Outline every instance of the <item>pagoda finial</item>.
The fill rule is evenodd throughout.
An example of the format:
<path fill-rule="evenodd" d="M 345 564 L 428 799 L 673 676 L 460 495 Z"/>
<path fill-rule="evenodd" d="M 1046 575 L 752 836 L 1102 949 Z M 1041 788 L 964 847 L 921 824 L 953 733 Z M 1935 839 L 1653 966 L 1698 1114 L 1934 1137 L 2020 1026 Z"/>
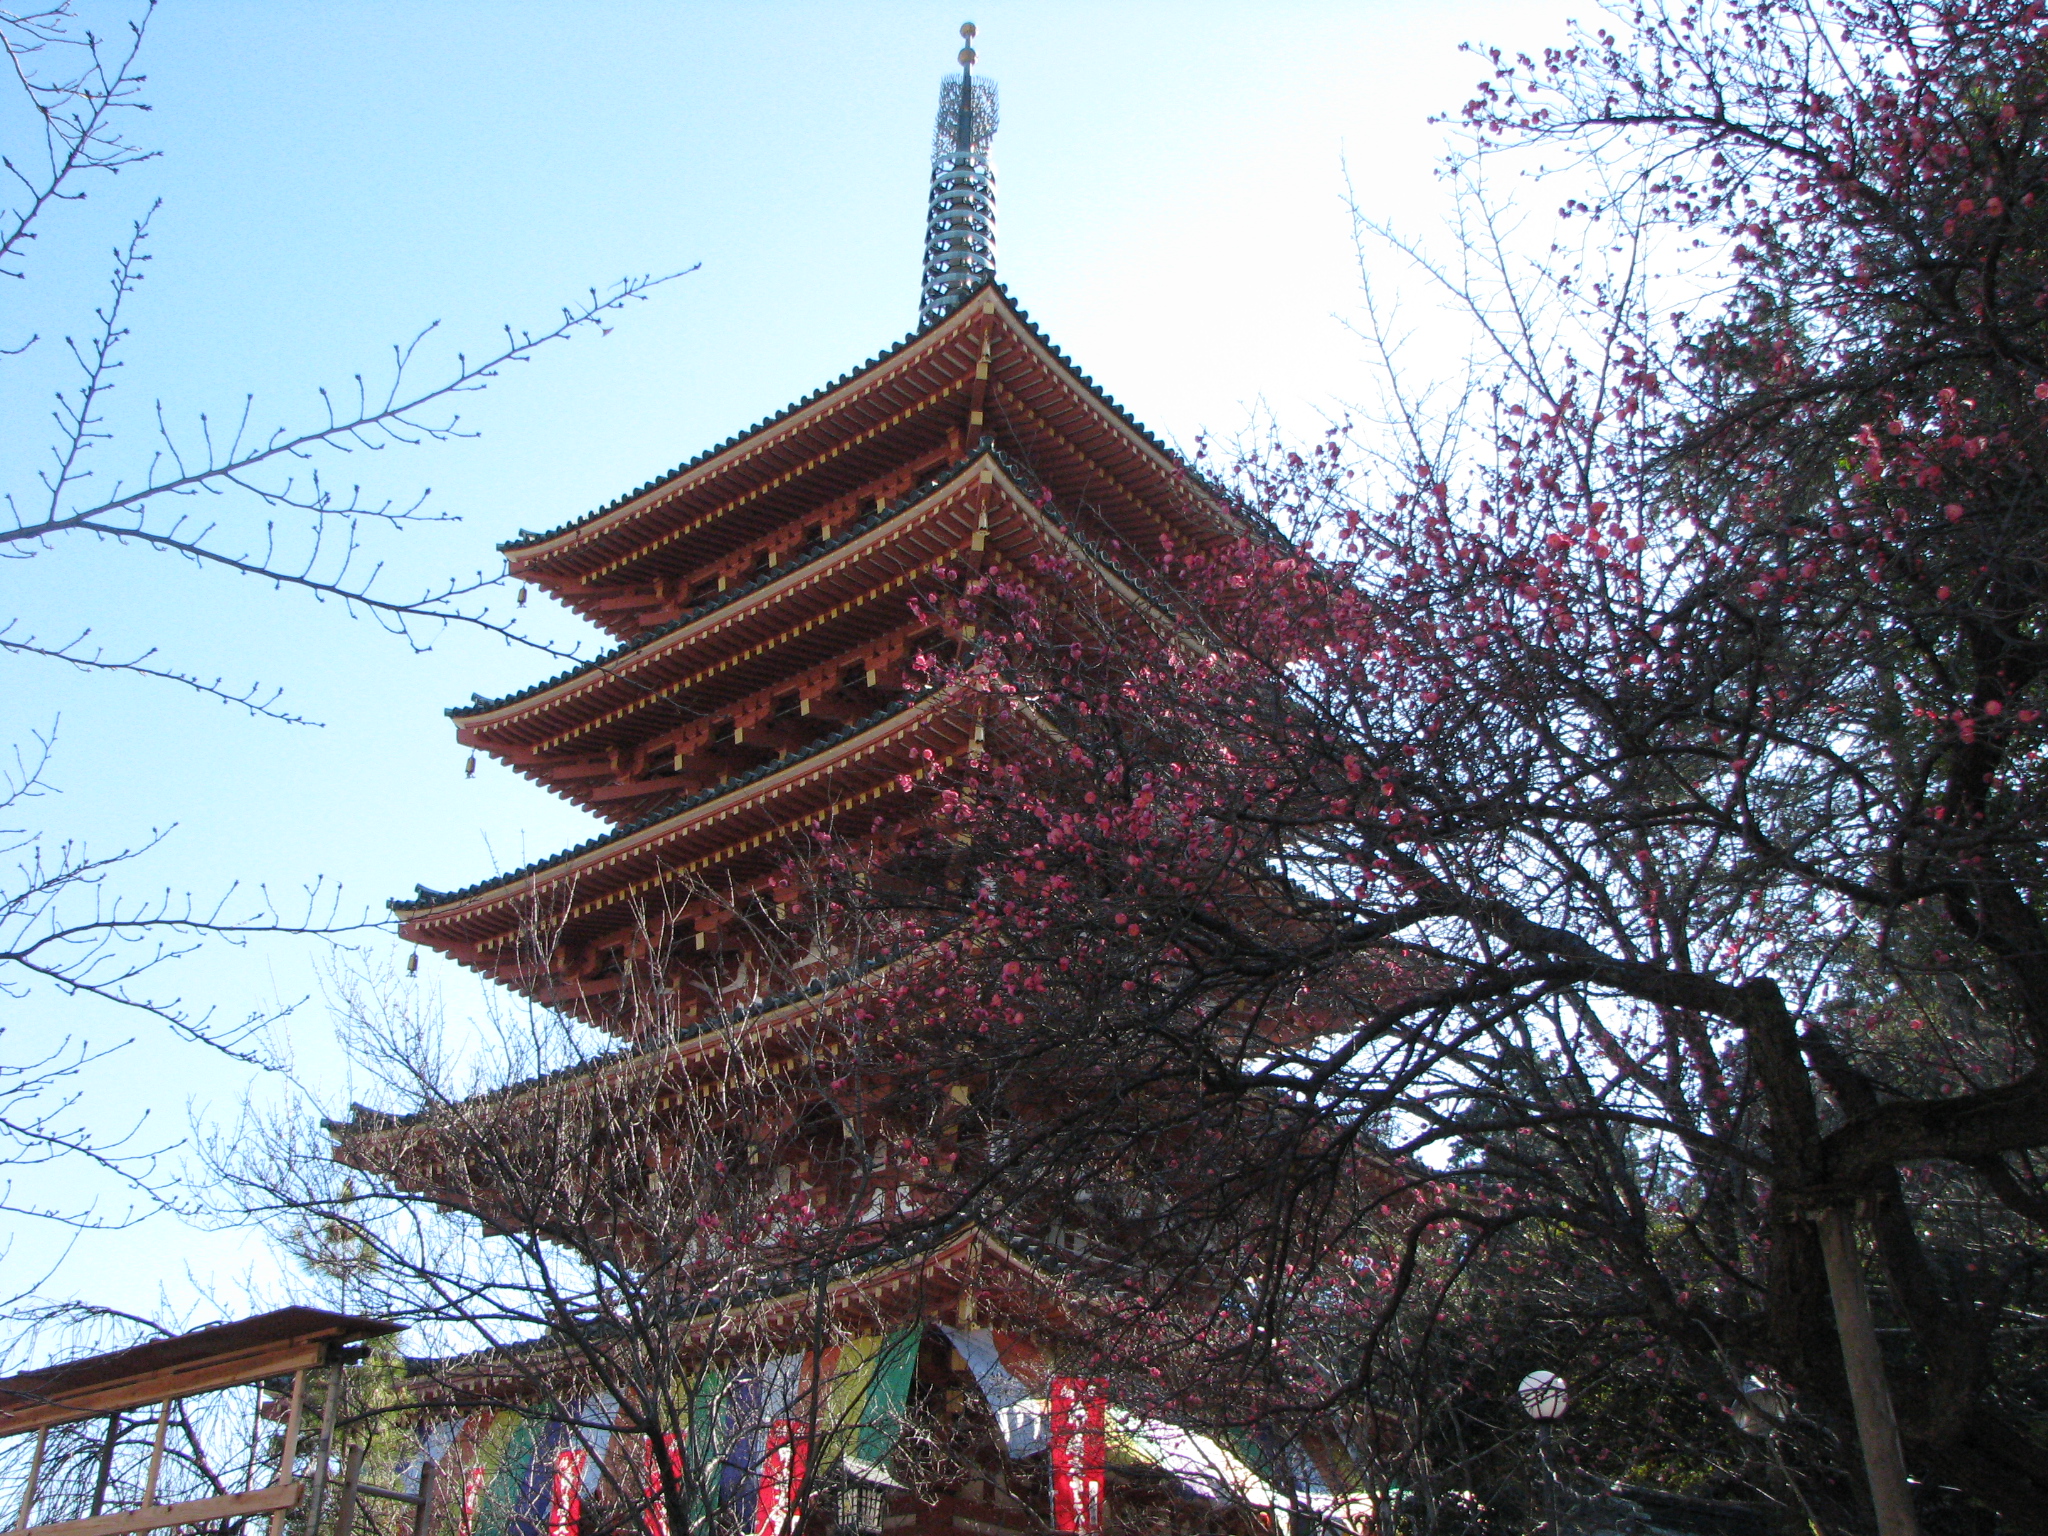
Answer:
<path fill-rule="evenodd" d="M 960 75 L 943 80 L 935 129 L 919 317 L 920 327 L 936 322 L 995 273 L 995 180 L 989 148 L 998 123 L 997 94 L 993 81 L 974 79 L 976 24 L 970 21 L 961 25 Z"/>

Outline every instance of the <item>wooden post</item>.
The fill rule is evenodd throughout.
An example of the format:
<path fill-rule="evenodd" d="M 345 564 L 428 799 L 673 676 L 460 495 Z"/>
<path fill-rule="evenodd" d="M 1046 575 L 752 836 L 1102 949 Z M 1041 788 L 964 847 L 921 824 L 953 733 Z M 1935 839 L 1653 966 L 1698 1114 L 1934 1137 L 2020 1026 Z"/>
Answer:
<path fill-rule="evenodd" d="M 145 1508 L 153 1507 L 156 1501 L 155 1497 L 173 1400 L 167 1398 L 159 1406 L 159 1412 L 141 1505 Z"/>
<path fill-rule="evenodd" d="M 414 1525 L 413 1536 L 430 1536 L 431 1529 L 432 1503 L 436 1480 L 436 1469 L 433 1461 L 423 1459 L 417 1494 L 418 1501 Z"/>
<path fill-rule="evenodd" d="M 303 1405 L 305 1370 L 301 1368 L 293 1373 L 293 1385 L 277 1476 L 272 1486 L 277 1486 L 291 1481 L 295 1466 L 301 1414 Z M 269 1536 L 281 1536 L 286 1512 L 280 1508 L 272 1513 L 269 1524 Z"/>
<path fill-rule="evenodd" d="M 1817 1215 L 1818 1230 L 1855 1417 L 1880 1536 L 1919 1536 L 1897 1428 L 1848 1211 L 1831 1207 Z"/>
<path fill-rule="evenodd" d="M 343 1393 L 344 1363 L 337 1358 L 328 1372 L 326 1397 L 323 1407 L 306 1507 L 304 1536 L 318 1536 L 323 1514 L 329 1476 L 333 1435 L 338 1409 Z"/>
<path fill-rule="evenodd" d="M 334 1525 L 335 1536 L 350 1536 L 357 1500 L 361 1469 L 366 1447 L 363 1443 L 350 1445 L 346 1457 L 344 1478 Z"/>
<path fill-rule="evenodd" d="M 47 1425 L 38 1431 L 28 1475 L 19 1510 L 16 1530 L 26 1530 L 30 1521 L 38 1488 L 39 1475 L 45 1452 L 48 1430 Z"/>

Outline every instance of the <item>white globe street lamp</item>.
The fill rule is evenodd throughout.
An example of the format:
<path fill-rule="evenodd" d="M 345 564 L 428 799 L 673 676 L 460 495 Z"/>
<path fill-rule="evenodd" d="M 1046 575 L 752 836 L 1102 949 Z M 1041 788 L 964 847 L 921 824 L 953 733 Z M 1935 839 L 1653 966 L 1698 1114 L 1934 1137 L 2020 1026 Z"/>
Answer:
<path fill-rule="evenodd" d="M 1555 1372 L 1540 1369 L 1531 1372 L 1523 1378 L 1516 1390 L 1524 1411 L 1541 1424 L 1561 1418 L 1569 1407 L 1566 1381 Z"/>
<path fill-rule="evenodd" d="M 1744 1378 L 1738 1386 L 1739 1396 L 1730 1411 L 1739 1429 L 1753 1436 L 1767 1436 L 1782 1427 L 1790 1412 L 1790 1401 L 1781 1390 L 1752 1375 Z"/>

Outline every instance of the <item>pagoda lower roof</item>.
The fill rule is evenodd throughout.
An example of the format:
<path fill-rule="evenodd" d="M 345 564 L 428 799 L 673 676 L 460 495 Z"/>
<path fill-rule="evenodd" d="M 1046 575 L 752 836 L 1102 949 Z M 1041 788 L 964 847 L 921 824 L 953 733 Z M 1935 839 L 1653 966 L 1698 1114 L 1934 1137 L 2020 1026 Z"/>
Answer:
<path fill-rule="evenodd" d="M 882 985 L 910 956 L 898 954 L 817 977 L 809 983 L 719 1011 L 659 1035 L 635 1037 L 613 1048 L 535 1077 L 485 1091 L 459 1102 L 476 1107 L 510 1105 L 557 1095 L 625 1095 L 644 1108 L 663 1109 L 672 1096 L 690 1092 L 694 1084 L 725 1069 L 735 1055 L 744 1055 L 749 1073 L 762 1072 L 762 1054 L 800 1041 L 808 1051 L 816 1041 L 805 1029 L 822 1029 L 824 1019 L 843 1004 L 849 994 Z M 349 1119 L 323 1121 L 330 1134 L 364 1143 L 431 1128 L 433 1112 L 388 1112 L 352 1103 Z"/>
<path fill-rule="evenodd" d="M 541 584 L 576 611 L 619 634 L 636 621 L 601 606 L 602 597 L 636 581 L 673 573 L 828 497 L 850 491 L 868 474 L 902 461 L 907 447 L 944 443 L 947 429 L 996 434 L 1029 459 L 1058 494 L 1094 503 L 1114 535 L 1148 554 L 1163 532 L 1197 546 L 1238 530 L 1226 498 L 1193 477 L 1179 457 L 1103 392 L 1045 337 L 999 285 L 990 283 L 944 317 L 835 382 L 657 479 L 566 525 L 502 544 L 515 577 Z M 990 391 L 999 391 L 1009 404 L 974 423 Z"/>
<path fill-rule="evenodd" d="M 937 1232 L 877 1245 L 865 1252 L 767 1276 L 729 1294 L 699 1295 L 653 1318 L 682 1325 L 674 1344 L 700 1349 L 715 1342 L 726 1359 L 733 1350 L 813 1347 L 821 1297 L 838 1324 L 858 1330 L 907 1323 L 940 1328 L 942 1318 L 955 1314 L 961 1294 L 973 1292 L 980 1307 L 1032 1305 L 1031 1310 L 1059 1317 L 1056 1284 L 1073 1265 L 1056 1249 L 1016 1234 L 1000 1235 L 982 1222 L 961 1218 Z M 414 1392 L 425 1377 L 468 1382 L 465 1408 L 484 1392 L 497 1399 L 508 1388 L 533 1390 L 534 1377 L 545 1377 L 552 1357 L 570 1371 L 583 1362 L 579 1344 L 548 1333 L 455 1355 L 406 1358 Z M 342 1155 L 346 1143 L 337 1131 L 336 1162 L 377 1172 Z M 603 1330 L 586 1329 L 583 1339 L 603 1338 Z"/>
<path fill-rule="evenodd" d="M 539 906 L 549 906 L 562 943 L 617 925 L 611 914 L 631 900 L 677 880 L 703 875 L 750 854 L 753 862 L 773 862 L 788 838 L 831 829 L 836 819 L 908 784 L 914 786 L 976 748 L 977 722 L 961 705 L 959 690 L 947 687 L 904 700 L 832 737 L 674 807 L 556 855 L 451 894 L 422 889 L 417 900 L 391 900 L 405 938 L 429 944 L 478 969 L 503 972 L 516 957 L 507 952 Z"/>
<path fill-rule="evenodd" d="M 515 695 L 448 711 L 458 722 L 458 739 L 577 799 L 578 784 L 549 782 L 550 754 L 585 755 L 650 739 L 660 723 L 707 718 L 734 701 L 855 646 L 904 606 L 911 585 L 954 560 L 993 557 L 1021 570 L 1042 556 L 1059 558 L 1089 569 L 1109 598 L 1128 603 L 1151 603 L 1137 583 L 1066 526 L 1016 470 L 990 450 L 955 467 L 944 479 L 816 549 L 805 558 L 628 645 Z"/>

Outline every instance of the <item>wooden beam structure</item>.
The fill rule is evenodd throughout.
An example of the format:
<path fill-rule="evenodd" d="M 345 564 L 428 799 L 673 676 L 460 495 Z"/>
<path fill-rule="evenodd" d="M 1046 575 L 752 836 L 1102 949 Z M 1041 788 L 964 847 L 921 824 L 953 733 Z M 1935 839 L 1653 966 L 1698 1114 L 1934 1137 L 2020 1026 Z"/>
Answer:
<path fill-rule="evenodd" d="M 334 1352 L 350 1344 L 403 1331 L 387 1321 L 300 1307 L 287 1308 L 75 1361 L 0 1378 L 0 1438 L 174 1399 L 226 1389 L 332 1362 Z"/>
<path fill-rule="evenodd" d="M 272 1312 L 0 1379 L 0 1437 L 34 1433 L 37 1437 L 13 1530 L 38 1536 L 112 1536 L 268 1514 L 271 1536 L 280 1536 L 286 1512 L 301 1505 L 309 1485 L 295 1477 L 308 1370 L 329 1368 L 327 1407 L 314 1450 L 316 1487 L 323 1481 L 346 1351 L 365 1340 L 397 1334 L 400 1326 L 378 1319 L 289 1306 Z M 292 1382 L 275 1476 L 264 1486 L 165 1503 L 157 1498 L 169 1426 L 181 1400 L 288 1376 Z M 86 1517 L 32 1524 L 50 1430 L 104 1416 L 110 1423 Z M 152 1407 L 157 1414 L 141 1501 L 130 1509 L 104 1512 L 116 1436 L 123 1414 Z"/>
<path fill-rule="evenodd" d="M 242 1493 L 161 1505 L 152 1505 L 92 1518 L 56 1522 L 24 1528 L 38 1536 L 126 1536 L 131 1533 L 224 1520 L 242 1516 L 282 1512 L 296 1506 L 305 1492 L 305 1483 L 290 1480 Z"/>

